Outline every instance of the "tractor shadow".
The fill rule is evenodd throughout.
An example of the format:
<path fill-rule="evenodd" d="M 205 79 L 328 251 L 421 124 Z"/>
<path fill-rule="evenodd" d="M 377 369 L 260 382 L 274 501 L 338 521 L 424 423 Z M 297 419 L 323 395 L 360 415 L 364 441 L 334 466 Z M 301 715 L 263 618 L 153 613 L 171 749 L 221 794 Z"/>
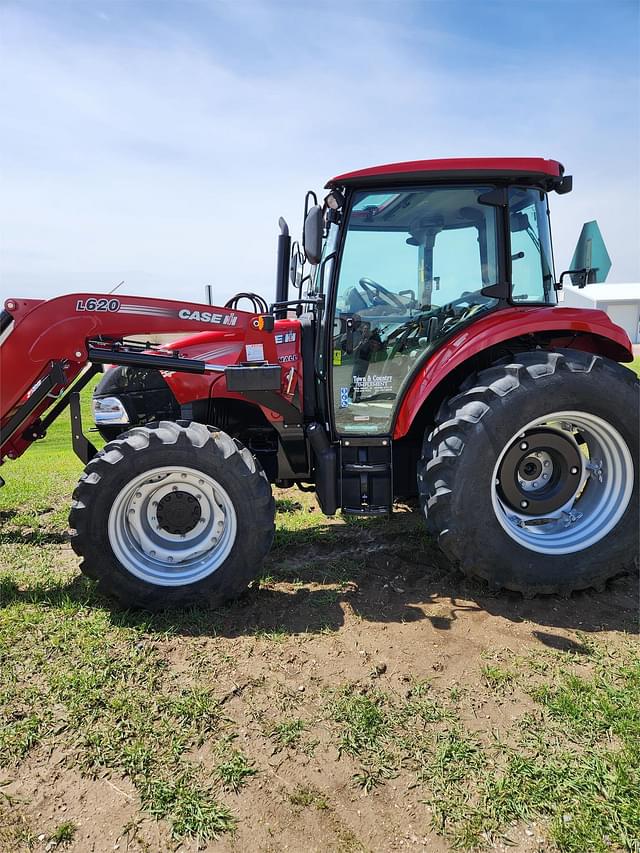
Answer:
<path fill-rule="evenodd" d="M 170 610 L 153 613 L 123 609 L 101 595 L 95 584 L 80 576 L 65 584 L 51 583 L 21 588 L 5 576 L 0 587 L 0 608 L 18 600 L 55 606 L 76 602 L 82 606 L 107 608 L 113 625 L 138 627 L 187 636 L 276 636 L 337 632 L 344 624 L 348 611 L 364 621 L 379 623 L 407 623 L 428 620 L 436 631 L 446 633 L 460 623 L 486 613 L 516 623 L 530 623 L 538 629 L 550 628 L 586 632 L 638 632 L 639 577 L 626 575 L 610 581 L 604 593 L 588 590 L 567 597 L 541 596 L 527 600 L 517 593 L 491 593 L 482 582 L 468 579 L 452 566 L 423 528 L 420 513 L 409 508 L 388 519 L 358 519 L 342 523 L 326 520 L 302 530 L 280 529 L 261 576 L 242 597 L 222 608 Z M 533 630 L 532 637 L 550 648 L 580 653 L 580 644 L 546 630 Z M 278 511 L 298 511 L 298 506 L 284 505 Z M 59 544 L 57 539 L 50 543 L 39 539 L 38 544 Z"/>
<path fill-rule="evenodd" d="M 529 623 L 544 628 L 597 633 L 611 631 L 635 633 L 638 629 L 638 603 L 640 591 L 637 576 L 622 576 L 609 582 L 604 593 L 588 590 L 565 597 L 547 595 L 529 599 L 508 591 L 492 593 L 483 582 L 467 578 L 451 564 L 424 530 L 421 514 L 412 507 L 388 519 L 356 519 L 343 524 L 328 520 L 303 531 L 279 530 L 259 580 L 241 598 L 217 610 L 166 611 L 152 616 L 153 628 L 188 635 L 224 636 L 230 638 L 255 635 L 275 636 L 337 632 L 344 624 L 346 611 L 369 623 L 408 623 L 426 620 L 439 632 L 451 631 L 457 623 L 485 613 L 516 623 Z M 580 644 L 549 631 L 537 630 L 531 633 L 538 642 L 551 648 L 580 653 Z M 134 625 L 148 619 L 148 615 L 113 611 L 113 619 L 133 620 Z"/>

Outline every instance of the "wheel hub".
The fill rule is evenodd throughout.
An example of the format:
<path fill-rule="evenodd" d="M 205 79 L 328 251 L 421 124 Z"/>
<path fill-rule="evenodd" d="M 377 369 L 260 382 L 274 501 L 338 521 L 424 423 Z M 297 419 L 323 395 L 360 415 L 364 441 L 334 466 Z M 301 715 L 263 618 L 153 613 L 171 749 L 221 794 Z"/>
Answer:
<path fill-rule="evenodd" d="M 236 514 L 232 500 L 222 485 L 204 472 L 186 467 L 164 466 L 149 470 L 133 478 L 115 498 L 109 516 L 109 541 L 117 559 L 136 577 L 156 585 L 179 586 L 194 583 L 212 573 L 224 562 L 234 544 L 237 528 Z"/>
<path fill-rule="evenodd" d="M 193 530 L 200 520 L 202 513 L 199 501 L 190 493 L 178 490 L 170 492 L 159 501 L 156 512 L 158 524 L 160 528 L 174 535 L 183 535 Z"/>
<path fill-rule="evenodd" d="M 560 555 L 581 551 L 601 540 L 619 522 L 629 503 L 634 483 L 633 460 L 625 440 L 610 422 L 590 412 L 565 410 L 548 414 L 526 424 L 508 441 L 495 464 L 491 486 L 491 499 L 496 517 L 507 534 L 520 545 L 537 553 Z"/>
<path fill-rule="evenodd" d="M 565 506 L 580 486 L 583 472 L 584 458 L 572 434 L 564 433 L 548 428 L 541 428 L 521 434 L 507 451 L 498 469 L 497 484 L 501 499 L 514 510 L 525 515 L 538 516 L 556 512 Z"/>

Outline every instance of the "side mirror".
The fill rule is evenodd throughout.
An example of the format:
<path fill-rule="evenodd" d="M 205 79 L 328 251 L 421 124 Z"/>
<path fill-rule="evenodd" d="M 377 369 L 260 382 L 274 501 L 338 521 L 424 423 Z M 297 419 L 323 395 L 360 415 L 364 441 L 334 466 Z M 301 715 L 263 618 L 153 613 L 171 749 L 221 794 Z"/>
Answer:
<path fill-rule="evenodd" d="M 291 255 L 289 269 L 289 276 L 291 284 L 296 288 L 300 289 L 302 283 L 304 258 L 299 245 L 296 241 L 293 245 Z"/>
<path fill-rule="evenodd" d="M 314 205 L 309 210 L 305 219 L 303 231 L 303 245 L 306 258 L 313 266 L 317 265 L 320 261 L 322 252 L 323 220 L 322 210 L 319 205 Z"/>

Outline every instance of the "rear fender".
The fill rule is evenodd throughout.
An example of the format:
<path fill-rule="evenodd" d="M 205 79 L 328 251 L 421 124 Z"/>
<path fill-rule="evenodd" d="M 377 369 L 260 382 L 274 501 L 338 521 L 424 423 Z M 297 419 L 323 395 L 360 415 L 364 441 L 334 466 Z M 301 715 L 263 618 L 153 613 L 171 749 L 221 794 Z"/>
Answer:
<path fill-rule="evenodd" d="M 398 407 L 392 437 L 397 440 L 407 435 L 415 419 L 428 401 L 440 396 L 437 391 L 452 373 L 490 347 L 529 335 L 534 336 L 531 349 L 541 345 L 540 340 L 543 335 L 548 347 L 573 348 L 595 353 L 620 362 L 632 362 L 633 354 L 631 343 L 625 331 L 610 320 L 606 313 L 598 310 L 557 307 L 512 307 L 493 312 L 467 326 L 447 341 L 420 365 L 406 389 Z"/>

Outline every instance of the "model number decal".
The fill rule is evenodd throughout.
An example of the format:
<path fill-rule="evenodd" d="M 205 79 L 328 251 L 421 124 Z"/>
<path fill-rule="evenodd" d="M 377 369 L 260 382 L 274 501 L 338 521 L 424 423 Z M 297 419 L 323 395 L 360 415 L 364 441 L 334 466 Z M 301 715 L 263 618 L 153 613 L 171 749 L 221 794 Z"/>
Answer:
<path fill-rule="evenodd" d="M 120 310 L 121 304 L 118 299 L 98 298 L 88 298 L 86 301 L 82 300 L 78 300 L 76 304 L 76 311 L 82 311 L 116 312 Z"/>

